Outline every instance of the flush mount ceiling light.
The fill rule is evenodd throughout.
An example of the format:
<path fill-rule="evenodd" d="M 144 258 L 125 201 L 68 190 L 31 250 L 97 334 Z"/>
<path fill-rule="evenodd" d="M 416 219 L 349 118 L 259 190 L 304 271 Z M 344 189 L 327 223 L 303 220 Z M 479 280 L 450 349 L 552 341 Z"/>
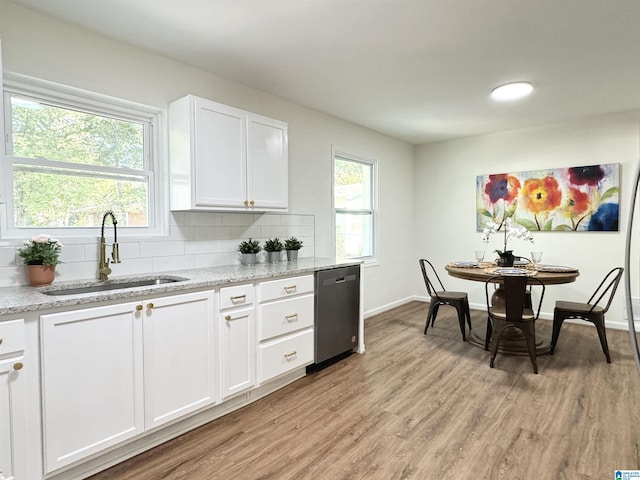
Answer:
<path fill-rule="evenodd" d="M 493 89 L 490 96 L 495 100 L 500 101 L 509 101 L 524 97 L 530 94 L 533 89 L 533 85 L 528 82 L 514 82 L 499 86 Z"/>

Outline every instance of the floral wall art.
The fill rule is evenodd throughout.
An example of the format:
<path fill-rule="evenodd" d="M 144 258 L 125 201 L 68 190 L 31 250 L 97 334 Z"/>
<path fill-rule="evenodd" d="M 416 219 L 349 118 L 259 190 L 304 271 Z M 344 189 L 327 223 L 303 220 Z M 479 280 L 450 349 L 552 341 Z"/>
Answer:
<path fill-rule="evenodd" d="M 507 218 L 531 231 L 618 231 L 619 209 L 619 164 L 605 164 L 511 173 L 506 173 L 478 176 L 476 180 L 477 202 L 477 231 L 483 230 L 488 220 L 501 225 Z"/>

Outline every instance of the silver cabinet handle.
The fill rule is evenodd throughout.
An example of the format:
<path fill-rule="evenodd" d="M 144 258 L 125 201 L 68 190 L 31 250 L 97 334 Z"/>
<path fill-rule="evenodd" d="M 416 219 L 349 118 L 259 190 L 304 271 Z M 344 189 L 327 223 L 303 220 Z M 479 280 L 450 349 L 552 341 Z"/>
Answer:
<path fill-rule="evenodd" d="M 297 351 L 293 350 L 295 351 L 289 353 L 285 353 L 284 356 L 286 360 L 290 360 L 291 359 L 297 355 Z"/>
<path fill-rule="evenodd" d="M 290 322 L 294 321 L 298 319 L 298 315 L 299 314 L 295 313 L 291 315 L 285 315 L 285 319 L 289 322 Z"/>

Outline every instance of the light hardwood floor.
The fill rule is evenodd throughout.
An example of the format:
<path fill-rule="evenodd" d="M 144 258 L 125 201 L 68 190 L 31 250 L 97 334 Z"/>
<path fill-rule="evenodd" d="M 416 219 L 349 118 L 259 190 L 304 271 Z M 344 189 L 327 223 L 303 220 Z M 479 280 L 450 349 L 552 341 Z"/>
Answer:
<path fill-rule="evenodd" d="M 606 364 L 594 327 L 565 323 L 554 355 L 538 357 L 539 375 L 533 375 L 528 357 L 498 355 L 494 369 L 489 368 L 489 353 L 462 341 L 453 308 L 442 307 L 435 327 L 425 336 L 422 332 L 428 304 L 414 302 L 366 320 L 366 353 L 349 357 L 248 406 L 92 477 L 92 480 L 229 479 L 418 479 L 509 479 L 544 480 L 613 479 L 615 469 L 640 469 L 640 377 L 633 360 L 627 331 L 607 330 L 613 364 Z M 551 322 L 539 320 L 536 334 L 549 340 Z M 472 319 L 476 328 L 485 328 L 484 314 L 473 310 Z"/>

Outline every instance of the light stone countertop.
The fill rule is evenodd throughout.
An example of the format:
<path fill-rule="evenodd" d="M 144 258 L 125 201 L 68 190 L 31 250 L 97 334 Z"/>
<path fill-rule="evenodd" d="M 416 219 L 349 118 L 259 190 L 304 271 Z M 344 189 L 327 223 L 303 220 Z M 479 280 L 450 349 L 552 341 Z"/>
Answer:
<path fill-rule="evenodd" d="M 362 264 L 360 260 L 346 260 L 326 258 L 301 258 L 296 262 L 281 262 L 277 264 L 260 263 L 253 266 L 232 265 L 228 266 L 161 272 L 151 274 L 119 277 L 115 276 L 105 282 L 92 279 L 55 283 L 50 286 L 36 288 L 28 286 L 21 286 L 0 288 L 0 315 L 16 314 L 35 311 L 114 300 L 169 293 L 202 288 L 256 281 L 272 278 L 303 274 L 336 267 Z M 177 282 L 116 290 L 58 296 L 46 295 L 42 292 L 59 289 L 64 287 L 73 288 L 104 283 L 113 283 L 154 278 L 158 276 L 183 278 L 187 280 Z"/>

